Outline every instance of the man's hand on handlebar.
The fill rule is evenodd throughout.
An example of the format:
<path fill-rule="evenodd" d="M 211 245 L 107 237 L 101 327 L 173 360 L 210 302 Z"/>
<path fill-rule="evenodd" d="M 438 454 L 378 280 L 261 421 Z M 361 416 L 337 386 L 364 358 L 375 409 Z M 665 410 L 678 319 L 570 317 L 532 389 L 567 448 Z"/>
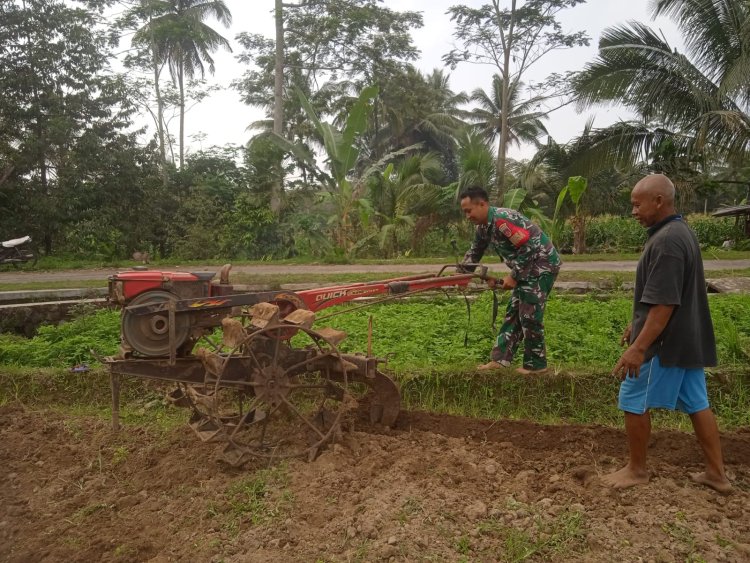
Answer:
<path fill-rule="evenodd" d="M 502 289 L 508 290 L 513 289 L 517 286 L 517 282 L 512 276 L 508 275 L 509 276 L 505 276 L 502 280 Z"/>
<path fill-rule="evenodd" d="M 501 278 L 488 277 L 484 279 L 490 289 L 494 289 L 498 288 L 500 289 L 509 290 L 515 288 L 517 284 L 516 280 L 510 276 L 505 276 L 507 277 L 500 279 Z"/>

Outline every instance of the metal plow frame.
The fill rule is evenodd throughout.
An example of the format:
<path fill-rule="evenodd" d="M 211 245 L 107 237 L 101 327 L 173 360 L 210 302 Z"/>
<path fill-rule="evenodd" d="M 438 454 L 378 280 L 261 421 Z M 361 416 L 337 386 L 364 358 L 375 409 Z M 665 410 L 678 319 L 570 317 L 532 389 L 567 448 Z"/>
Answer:
<path fill-rule="evenodd" d="M 112 424 L 116 432 L 120 426 L 120 390 L 123 377 L 136 377 L 174 383 L 178 386 L 168 397 L 174 405 L 192 408 L 191 427 L 202 441 L 226 444 L 221 456 L 230 465 L 239 466 L 253 458 L 268 458 L 303 457 L 314 460 L 320 450 L 340 435 L 342 422 L 349 419 L 349 413 L 357 408 L 361 399 L 369 403 L 370 423 L 393 427 L 400 411 L 400 393 L 397 384 L 377 368 L 384 360 L 370 356 L 340 353 L 336 345 L 337 338 L 326 331 L 319 332 L 282 321 L 257 329 L 252 329 L 230 349 L 212 351 L 199 348 L 197 355 L 174 358 L 122 359 L 106 358 L 105 363 L 109 366 L 112 395 Z M 314 436 L 313 440 L 301 446 L 263 444 L 268 423 L 279 424 L 276 419 L 282 412 L 295 414 L 292 419 Z M 320 390 L 321 404 L 314 415 L 303 414 L 291 393 L 292 388 L 316 388 Z M 291 336 L 301 332 L 307 334 L 317 346 L 296 349 L 290 345 Z M 218 404 L 227 405 L 230 394 L 239 397 L 240 410 L 230 417 L 219 412 Z M 253 425 L 261 429 L 253 440 L 238 438 L 247 430 L 253 430 Z M 365 397 L 355 397 L 354 387 L 367 389 Z M 249 401 L 243 409 L 243 398 Z"/>

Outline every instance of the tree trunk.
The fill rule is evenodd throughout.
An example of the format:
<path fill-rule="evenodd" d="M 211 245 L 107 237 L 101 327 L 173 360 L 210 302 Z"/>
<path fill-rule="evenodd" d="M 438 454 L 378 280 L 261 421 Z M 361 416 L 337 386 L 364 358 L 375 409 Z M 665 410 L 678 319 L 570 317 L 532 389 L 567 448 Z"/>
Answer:
<path fill-rule="evenodd" d="M 500 133 L 498 144 L 498 153 L 496 161 L 496 167 L 495 172 L 496 176 L 495 183 L 496 201 L 502 201 L 504 182 L 503 180 L 505 172 L 505 149 L 506 145 L 504 142 L 504 137 L 502 132 Z M 501 132 L 502 130 L 502 122 L 501 124 Z"/>
<path fill-rule="evenodd" d="M 0 186 L 6 182 L 11 175 L 15 169 L 15 166 L 11 164 L 7 167 L 5 169 L 0 177 Z"/>
<path fill-rule="evenodd" d="M 161 169 L 162 183 L 166 188 L 168 181 L 166 166 L 167 163 L 163 113 L 164 113 L 163 104 L 159 83 L 160 74 L 157 63 L 154 59 L 154 86 L 157 103 L 157 130 L 159 143 L 161 162 Z"/>
<path fill-rule="evenodd" d="M 283 83 L 284 61 L 284 44 L 283 11 L 282 0 L 275 0 L 275 22 L 276 34 L 275 57 L 274 97 L 273 130 L 278 135 L 283 135 Z M 270 205 L 272 213 L 276 215 L 280 212 L 282 198 L 283 182 L 280 162 L 277 166 L 278 173 L 272 183 L 271 188 Z"/>
<path fill-rule="evenodd" d="M 573 231 L 573 254 L 584 254 L 586 251 L 586 244 L 585 240 L 586 236 L 585 227 L 585 217 L 582 215 L 576 215 L 571 218 L 571 224 Z"/>
<path fill-rule="evenodd" d="M 496 189 L 498 200 L 501 199 L 505 188 L 504 179 L 506 168 L 508 139 L 509 137 L 509 118 L 512 111 L 510 107 L 510 91 L 511 53 L 513 49 L 514 37 L 514 20 L 516 12 L 517 0 L 512 0 L 511 5 L 511 21 L 509 25 L 509 30 L 505 42 L 503 56 L 502 82 L 501 101 L 501 117 L 500 140 L 498 150 L 496 172 Z M 500 8 L 497 4 L 495 8 Z"/>
<path fill-rule="evenodd" d="M 283 13 L 282 0 L 275 0 L 275 29 L 276 33 L 275 56 L 274 98 L 273 129 L 277 135 L 282 135 L 283 131 L 283 83 L 284 61 L 284 42 Z"/>
<path fill-rule="evenodd" d="M 153 26 L 150 25 L 151 33 L 151 52 L 154 76 L 154 87 L 157 104 L 157 130 L 161 160 L 161 173 L 163 186 L 167 187 L 168 181 L 166 166 L 167 161 L 166 156 L 166 148 L 164 130 L 164 106 L 160 88 L 160 74 L 159 61 L 157 61 L 157 56 L 155 36 Z M 152 14 L 149 12 L 149 24 L 152 23 Z"/>
<path fill-rule="evenodd" d="M 180 170 L 182 171 L 184 167 L 184 132 L 185 105 L 184 82 L 184 70 L 182 61 L 180 61 L 178 69 L 178 77 L 180 101 L 180 129 L 179 136 L 180 134 L 179 149 L 179 160 Z"/>
<path fill-rule="evenodd" d="M 49 201 L 52 199 L 52 195 L 49 191 L 47 163 L 46 160 L 46 136 L 44 126 L 42 123 L 41 111 L 37 111 L 37 141 L 39 144 L 39 148 L 37 156 L 40 175 L 41 191 L 41 196 Z M 48 257 L 52 251 L 52 218 L 48 215 L 44 223 L 43 243 L 45 249 L 45 253 Z"/>

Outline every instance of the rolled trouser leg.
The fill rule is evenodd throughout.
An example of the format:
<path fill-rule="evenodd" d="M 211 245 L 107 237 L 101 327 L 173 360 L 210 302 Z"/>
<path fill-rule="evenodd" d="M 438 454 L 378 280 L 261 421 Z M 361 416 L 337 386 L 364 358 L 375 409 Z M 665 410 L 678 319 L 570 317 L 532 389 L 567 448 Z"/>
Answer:
<path fill-rule="evenodd" d="M 519 317 L 525 342 L 523 367 L 531 370 L 539 370 L 547 367 L 544 322 L 544 313 L 548 296 L 552 288 L 555 276 L 546 274 L 522 287 L 520 294 Z"/>
<path fill-rule="evenodd" d="M 516 350 L 520 341 L 523 337 L 519 315 L 519 308 L 520 300 L 518 291 L 514 289 L 512 293 L 506 310 L 506 314 L 502 325 L 498 333 L 495 344 L 491 352 L 491 359 L 503 365 L 508 366 L 511 364 Z"/>

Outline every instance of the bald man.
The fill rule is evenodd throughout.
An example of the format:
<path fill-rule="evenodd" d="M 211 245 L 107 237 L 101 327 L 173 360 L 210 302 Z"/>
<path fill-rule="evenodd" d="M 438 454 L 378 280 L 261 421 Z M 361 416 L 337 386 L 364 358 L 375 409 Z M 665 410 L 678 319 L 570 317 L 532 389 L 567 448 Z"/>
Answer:
<path fill-rule="evenodd" d="M 630 458 L 625 467 L 604 477 L 604 482 L 616 488 L 625 488 L 649 482 L 646 457 L 651 428 L 649 411 L 653 408 L 679 410 L 688 414 L 705 457 L 705 471 L 691 475 L 693 480 L 723 493 L 731 491 L 731 485 L 725 474 L 717 424 L 708 402 L 704 368 L 717 363 L 714 335 L 709 309 L 700 249 L 695 235 L 675 210 L 675 188 L 665 175 L 649 175 L 638 182 L 631 193 L 632 214 L 648 231 L 648 238 L 637 267 L 632 321 L 623 335 L 620 343 L 629 345 L 612 372 L 620 378 L 619 408 L 624 411 Z"/>

